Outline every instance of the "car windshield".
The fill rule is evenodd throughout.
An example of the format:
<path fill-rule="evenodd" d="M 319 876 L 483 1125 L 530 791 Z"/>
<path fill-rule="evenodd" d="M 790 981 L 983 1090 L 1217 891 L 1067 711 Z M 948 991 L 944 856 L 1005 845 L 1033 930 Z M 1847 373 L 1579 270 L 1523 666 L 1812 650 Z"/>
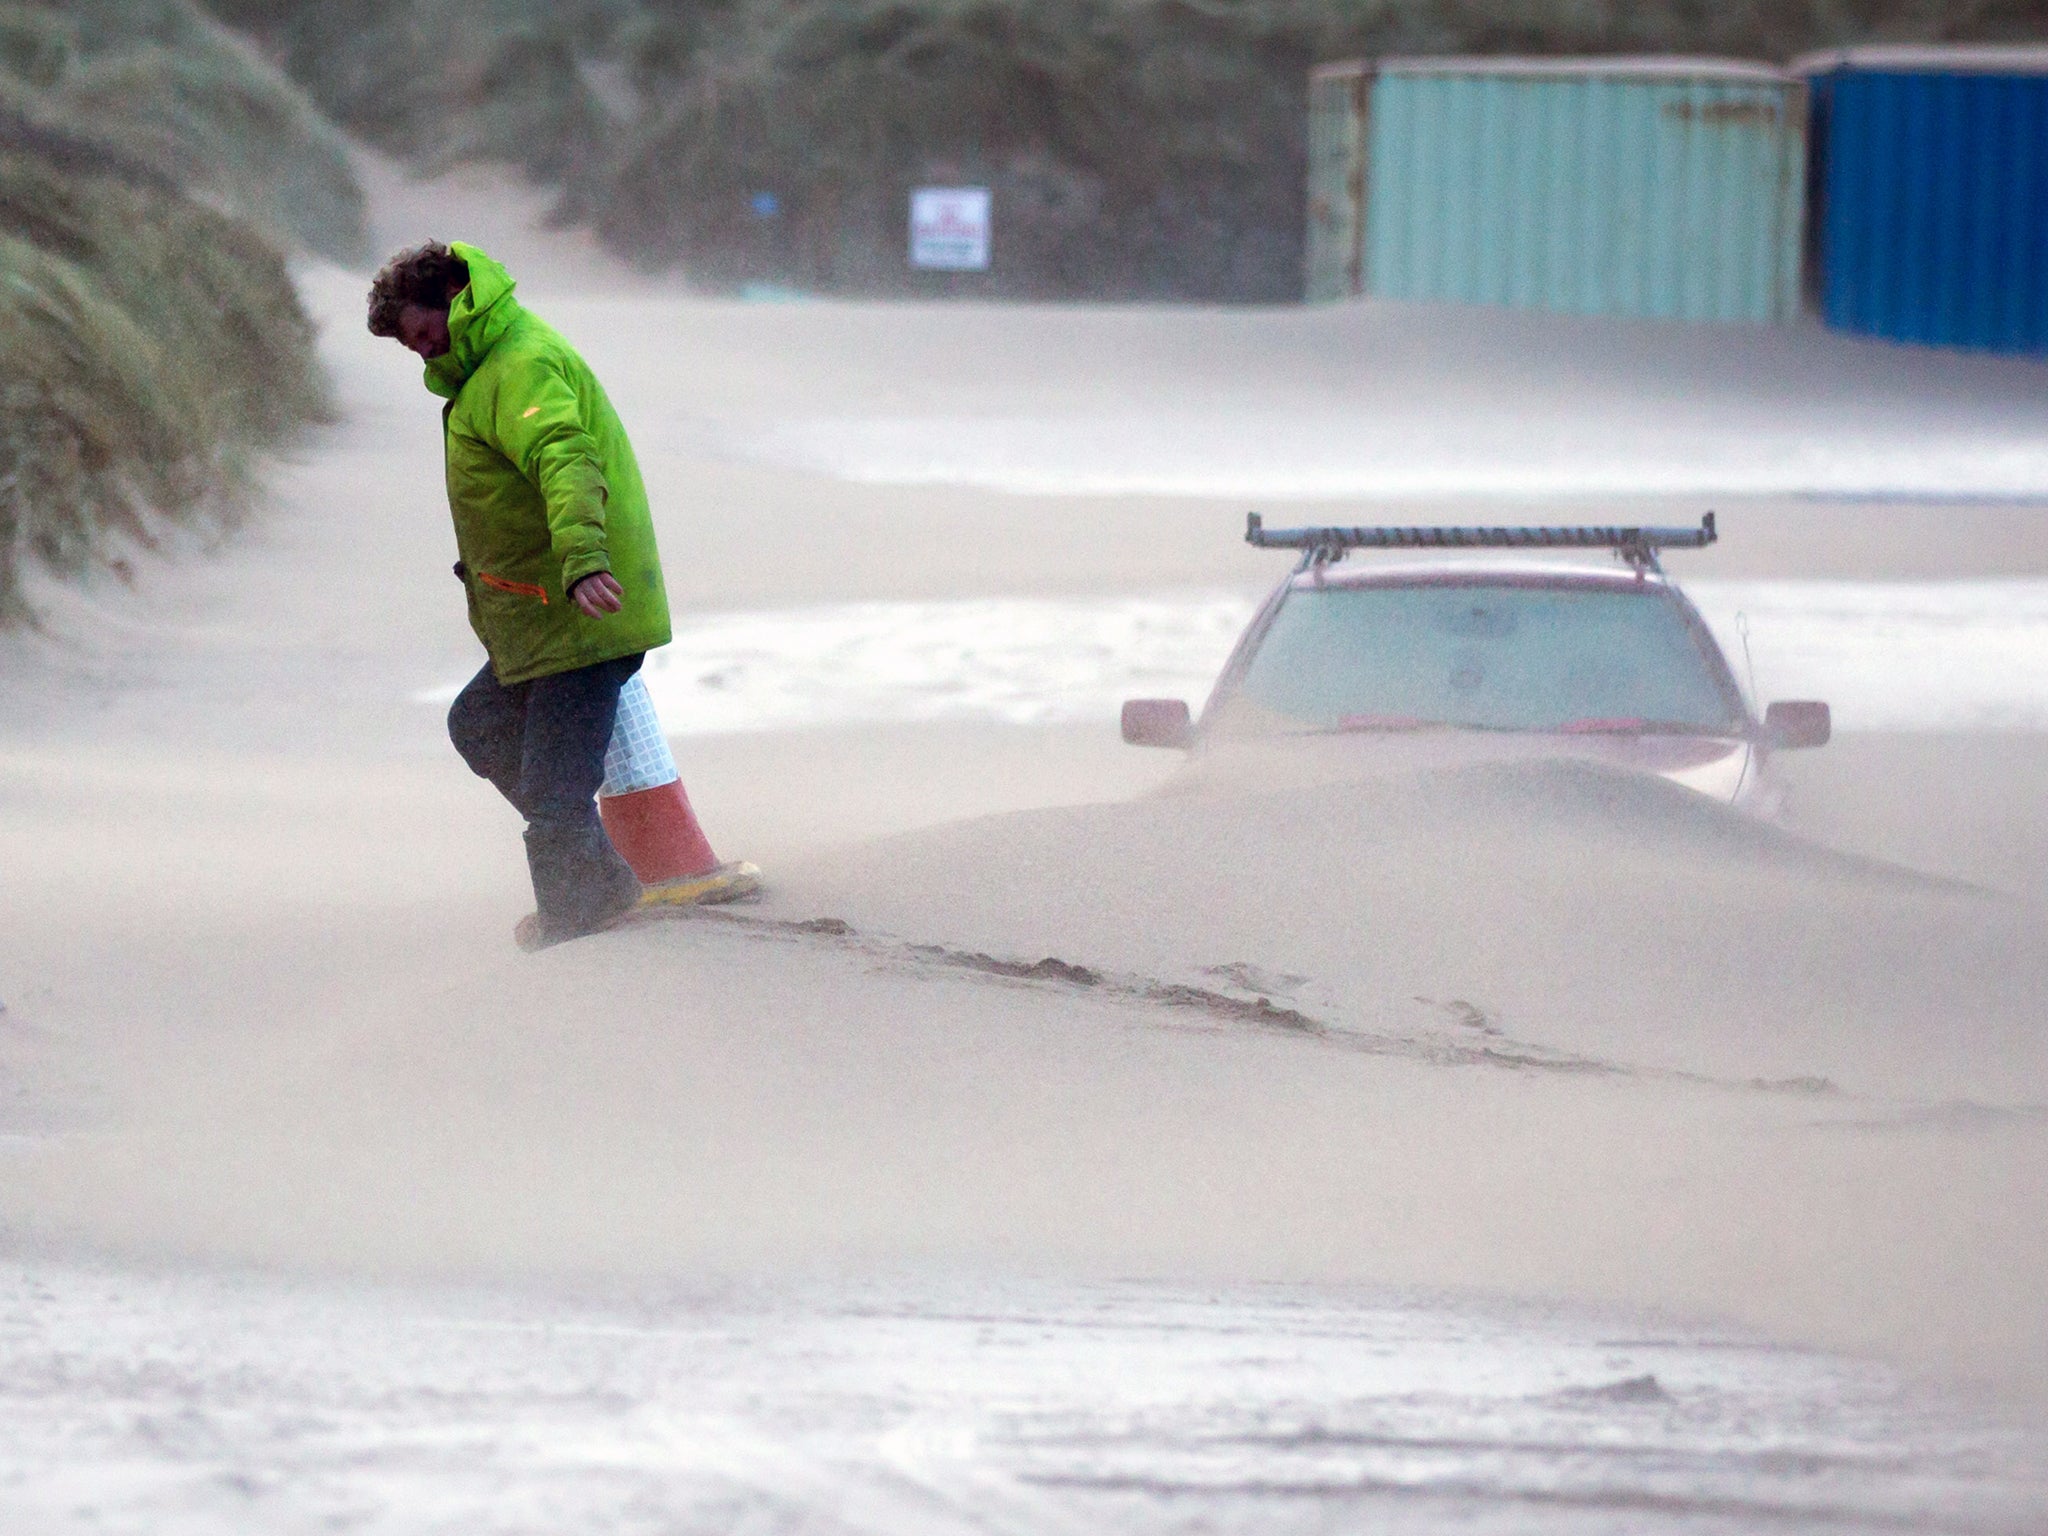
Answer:
<path fill-rule="evenodd" d="M 1439 726 L 1546 732 L 1676 730 L 1726 734 L 1740 729 L 1737 704 L 1721 684 L 1677 598 L 1657 586 L 1436 585 L 1299 588 L 1289 593 L 1259 645 L 1240 686 L 1242 698 L 1307 730 L 1397 730 Z"/>

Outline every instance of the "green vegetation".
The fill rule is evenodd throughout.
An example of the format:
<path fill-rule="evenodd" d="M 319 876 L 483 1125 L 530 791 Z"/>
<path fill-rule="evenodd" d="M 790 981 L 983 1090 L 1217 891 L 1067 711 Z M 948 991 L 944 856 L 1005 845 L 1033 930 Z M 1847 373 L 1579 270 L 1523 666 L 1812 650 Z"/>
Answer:
<path fill-rule="evenodd" d="M 1305 50 L 1282 30 L 1218 8 L 1135 6 L 1111 0 L 982 0 L 954 5 L 851 4 L 794 6 L 777 26 L 716 28 L 685 53 L 664 26 L 645 24 L 631 36 L 641 97 L 653 104 L 625 133 L 606 180 L 583 205 L 610 243 L 647 261 L 679 260 L 711 280 L 758 276 L 815 287 L 883 291 L 915 281 L 902 267 L 903 211 L 913 184 L 956 181 L 992 186 L 999 215 L 1000 268 L 984 286 L 1013 295 L 1285 297 L 1295 286 Z M 748 196 L 756 188 L 775 192 L 781 211 L 772 222 L 755 217 Z"/>
<path fill-rule="evenodd" d="M 561 188 L 560 217 L 593 224 L 616 249 L 647 266 L 682 265 L 703 283 L 779 282 L 838 291 L 916 291 L 901 259 L 906 190 L 920 181 L 960 178 L 996 188 L 998 270 L 985 280 L 949 279 L 947 290 L 1014 294 L 1277 300 L 1298 292 L 1306 70 L 1317 60 L 1385 53 L 1686 51 L 1779 60 L 1808 49 L 1877 40 L 2029 40 L 2043 36 L 2048 0 L 355 0 L 213 0 L 215 11 L 263 36 L 320 103 L 359 132 L 423 165 L 476 156 L 508 161 Z M 757 192 L 774 193 L 776 212 L 756 212 Z"/>
<path fill-rule="evenodd" d="M 188 0 L 67 0 L 64 4 L 0 5 L 0 66 L 37 92 L 37 119 L 159 172 L 183 188 L 279 239 L 343 261 L 364 256 L 363 201 L 342 138 L 284 73 Z"/>
<path fill-rule="evenodd" d="M 195 7 L 170 0 L 76 0 L 62 6 L 0 5 L 0 626 L 30 618 L 21 579 L 31 564 L 76 573 L 131 542 L 149 543 L 162 518 L 190 521 L 231 515 L 247 490 L 252 456 L 330 409 L 312 337 L 275 238 L 292 238 L 334 255 L 360 254 L 361 200 L 340 141 L 282 75 Z"/>
<path fill-rule="evenodd" d="M 0 624 L 27 618 L 19 579 L 30 560 L 62 572 L 80 571 L 124 539 L 149 542 L 153 517 L 189 518 L 230 512 L 245 488 L 248 454 L 328 411 L 311 332 L 279 253 L 249 229 L 184 197 L 153 173 L 80 141 L 55 137 L 20 118 L 0 115 Z"/>
<path fill-rule="evenodd" d="M 627 7 L 532 0 L 353 0 L 347 4 L 304 0 L 214 0 L 212 10 L 224 20 L 249 29 L 269 46 L 321 109 L 378 147 L 427 168 L 477 158 L 510 162 L 547 181 L 585 173 L 602 157 L 610 121 L 582 65 L 610 46 L 613 23 Z"/>

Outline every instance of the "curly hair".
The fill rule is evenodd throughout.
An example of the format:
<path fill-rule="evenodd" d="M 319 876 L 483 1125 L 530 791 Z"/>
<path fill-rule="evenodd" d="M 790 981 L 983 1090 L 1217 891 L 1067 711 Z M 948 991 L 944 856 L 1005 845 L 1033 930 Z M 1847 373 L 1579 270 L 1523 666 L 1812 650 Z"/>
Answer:
<path fill-rule="evenodd" d="M 368 296 L 368 329 L 372 335 L 388 338 L 399 335 L 399 315 L 407 304 L 446 311 L 469 280 L 468 264 L 441 242 L 431 241 L 394 255 L 376 275 Z"/>

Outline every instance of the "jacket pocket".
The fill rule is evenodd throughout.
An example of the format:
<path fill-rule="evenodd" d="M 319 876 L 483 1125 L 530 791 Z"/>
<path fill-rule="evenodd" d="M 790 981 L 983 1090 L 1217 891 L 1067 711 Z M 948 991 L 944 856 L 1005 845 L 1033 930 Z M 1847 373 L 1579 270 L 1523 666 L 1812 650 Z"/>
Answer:
<path fill-rule="evenodd" d="M 537 584 L 512 581 L 486 573 L 477 573 L 477 580 L 483 585 L 495 590 L 515 595 L 536 598 L 545 606 L 549 601 L 546 587 Z"/>

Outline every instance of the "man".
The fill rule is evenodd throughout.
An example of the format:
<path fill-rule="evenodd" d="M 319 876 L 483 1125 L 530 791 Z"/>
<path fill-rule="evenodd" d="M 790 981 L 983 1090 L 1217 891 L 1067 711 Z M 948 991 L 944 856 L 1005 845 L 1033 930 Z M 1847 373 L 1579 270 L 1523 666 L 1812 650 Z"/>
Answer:
<path fill-rule="evenodd" d="M 606 835 L 595 806 L 622 687 L 640 667 L 645 652 L 670 640 L 668 609 L 644 486 L 622 424 L 590 369 L 560 335 L 516 301 L 511 275 L 482 251 L 461 243 L 428 243 L 394 257 L 376 276 L 369 297 L 369 331 L 397 340 L 426 360 L 425 385 L 449 401 L 443 412 L 447 488 L 471 623 L 490 657 L 449 710 L 449 735 L 471 769 L 495 785 L 526 819 L 525 844 L 538 909 L 514 934 L 523 948 L 538 948 L 603 929 L 641 905 L 727 900 L 756 888 L 759 874 L 749 864 L 722 865 L 708 875 L 646 892 Z"/>

